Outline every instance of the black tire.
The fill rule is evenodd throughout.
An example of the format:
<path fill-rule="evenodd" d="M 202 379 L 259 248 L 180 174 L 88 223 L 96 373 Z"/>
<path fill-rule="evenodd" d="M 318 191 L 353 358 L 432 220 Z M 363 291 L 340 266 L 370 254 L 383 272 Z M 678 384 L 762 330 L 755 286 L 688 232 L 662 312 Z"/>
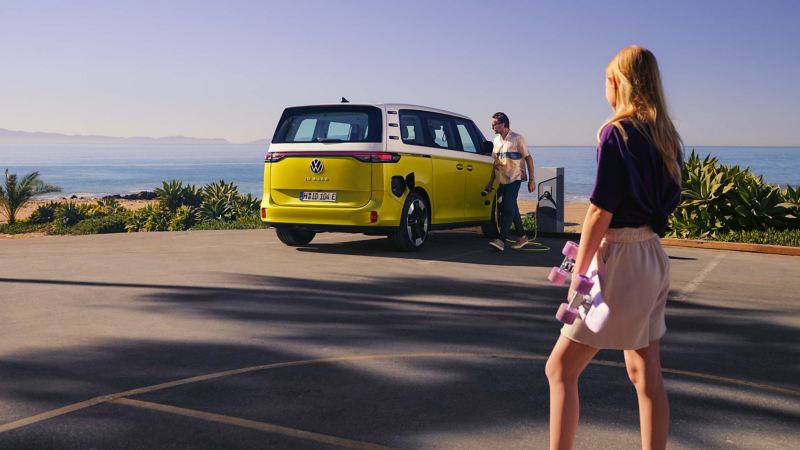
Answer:
<path fill-rule="evenodd" d="M 499 213 L 502 201 L 502 197 L 499 197 L 495 192 L 491 210 L 491 216 L 489 221 L 481 225 L 481 230 L 484 236 L 491 239 L 499 238 L 500 234 L 500 226 Z"/>
<path fill-rule="evenodd" d="M 315 232 L 296 228 L 294 227 L 276 227 L 276 233 L 280 241 L 289 246 L 304 246 L 308 244 L 312 241 L 316 234 Z"/>
<path fill-rule="evenodd" d="M 410 192 L 407 197 L 403 207 L 400 226 L 397 231 L 390 236 L 391 241 L 396 248 L 403 251 L 415 251 L 420 249 L 427 240 L 430 223 L 430 207 L 424 198 L 420 195 L 414 192 Z"/>

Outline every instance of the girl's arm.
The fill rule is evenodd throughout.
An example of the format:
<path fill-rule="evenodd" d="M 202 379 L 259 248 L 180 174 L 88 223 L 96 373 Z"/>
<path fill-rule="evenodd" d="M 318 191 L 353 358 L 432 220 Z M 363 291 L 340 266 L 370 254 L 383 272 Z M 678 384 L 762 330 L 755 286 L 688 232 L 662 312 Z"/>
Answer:
<path fill-rule="evenodd" d="M 581 237 L 575 266 L 573 270 L 572 280 L 573 282 L 570 288 L 568 297 L 572 295 L 578 275 L 585 275 L 588 269 L 592 259 L 597 251 L 614 214 L 591 203 L 582 226 Z"/>

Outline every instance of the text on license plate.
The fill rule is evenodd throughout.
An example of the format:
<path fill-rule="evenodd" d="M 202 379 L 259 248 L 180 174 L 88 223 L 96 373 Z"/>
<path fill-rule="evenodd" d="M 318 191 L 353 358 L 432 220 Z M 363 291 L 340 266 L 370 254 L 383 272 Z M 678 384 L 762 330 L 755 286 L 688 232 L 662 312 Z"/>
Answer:
<path fill-rule="evenodd" d="M 299 198 L 302 201 L 313 201 L 332 202 L 336 202 L 337 196 L 337 192 L 301 192 Z"/>

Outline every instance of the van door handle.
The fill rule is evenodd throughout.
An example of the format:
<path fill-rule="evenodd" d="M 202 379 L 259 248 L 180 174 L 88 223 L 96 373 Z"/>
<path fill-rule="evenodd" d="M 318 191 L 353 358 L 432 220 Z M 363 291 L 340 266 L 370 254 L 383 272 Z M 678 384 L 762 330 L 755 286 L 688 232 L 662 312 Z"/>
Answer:
<path fill-rule="evenodd" d="M 467 169 L 468 171 L 472 171 L 473 170 L 473 166 L 471 165 L 467 165 Z"/>
<path fill-rule="evenodd" d="M 463 170 L 463 164 L 459 163 L 456 166 L 457 169 L 459 170 Z"/>

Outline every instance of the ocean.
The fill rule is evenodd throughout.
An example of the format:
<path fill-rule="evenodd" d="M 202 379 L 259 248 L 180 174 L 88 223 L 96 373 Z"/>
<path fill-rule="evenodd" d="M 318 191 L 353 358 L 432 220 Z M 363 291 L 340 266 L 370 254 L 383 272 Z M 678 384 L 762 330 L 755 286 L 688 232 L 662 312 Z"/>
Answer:
<path fill-rule="evenodd" d="M 261 145 L 195 145 L 66 144 L 62 145 L 0 145 L 0 171 L 6 168 L 20 176 L 37 170 L 42 180 L 61 187 L 63 192 L 49 195 L 54 198 L 75 196 L 94 197 L 150 191 L 161 186 L 162 181 L 174 179 L 201 186 L 213 181 L 222 180 L 236 184 L 240 193 L 250 193 L 260 198 L 262 194 L 263 158 L 267 148 Z M 687 154 L 693 149 L 702 156 L 710 154 L 719 158 L 722 163 L 750 168 L 753 173 L 763 176 L 766 182 L 783 186 L 800 186 L 800 147 L 687 147 Z M 587 201 L 595 178 L 595 149 L 591 147 L 535 147 L 530 148 L 536 165 L 542 167 L 565 167 L 565 198 L 569 201 Z M 533 197 L 522 188 L 521 197 Z"/>

